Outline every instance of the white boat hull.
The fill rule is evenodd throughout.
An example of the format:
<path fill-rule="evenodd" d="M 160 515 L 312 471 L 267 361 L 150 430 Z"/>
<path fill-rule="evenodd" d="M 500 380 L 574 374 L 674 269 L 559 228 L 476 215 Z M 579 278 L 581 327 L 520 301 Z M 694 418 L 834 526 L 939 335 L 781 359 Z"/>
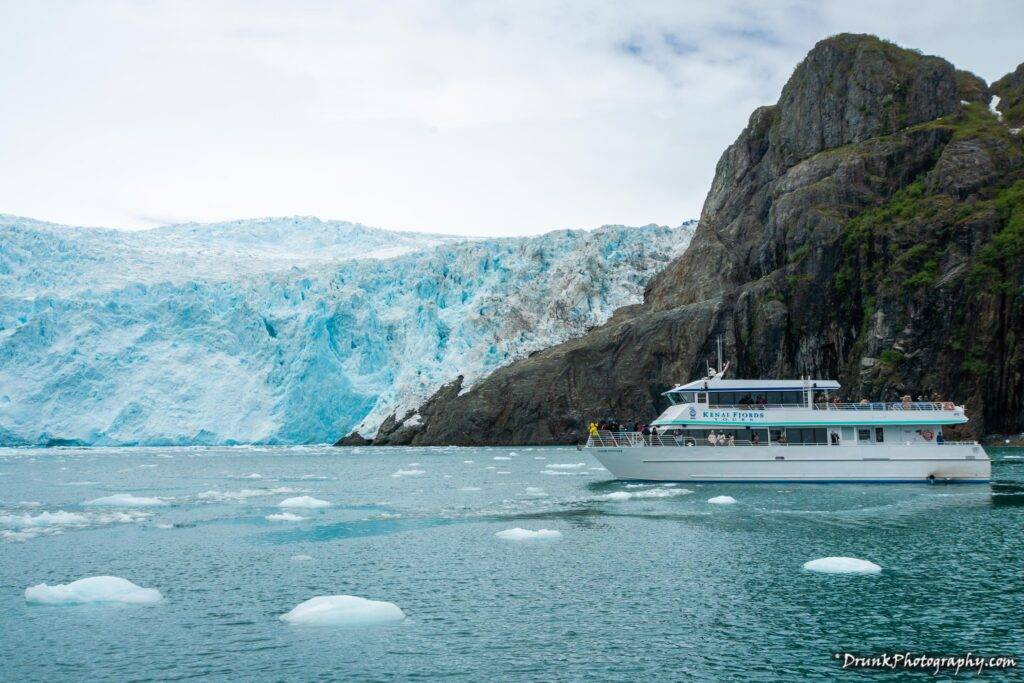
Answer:
<path fill-rule="evenodd" d="M 979 444 L 946 444 L 940 445 L 876 445 L 872 446 L 840 445 L 761 446 L 757 447 L 700 446 L 688 447 L 656 446 L 591 447 L 587 448 L 615 478 L 623 480 L 712 482 L 805 482 L 810 483 L 855 482 L 895 483 L 900 482 L 946 482 L 985 483 L 991 479 L 991 460 Z"/>

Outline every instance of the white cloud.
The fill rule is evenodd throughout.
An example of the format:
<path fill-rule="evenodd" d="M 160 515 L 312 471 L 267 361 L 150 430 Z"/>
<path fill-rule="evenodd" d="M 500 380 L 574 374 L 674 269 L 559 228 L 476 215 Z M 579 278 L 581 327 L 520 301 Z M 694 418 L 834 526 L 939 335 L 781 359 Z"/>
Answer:
<path fill-rule="evenodd" d="M 0 86 L 7 95 L 0 111 L 0 211 L 80 224 L 148 227 L 156 216 L 216 220 L 267 215 L 312 214 L 388 227 L 477 234 L 527 234 L 560 227 L 590 227 L 605 223 L 677 223 L 697 215 L 720 152 L 740 131 L 753 107 L 773 101 L 798 60 L 821 37 L 844 30 L 872 32 L 939 55 L 990 80 L 1012 69 L 1020 59 L 1019 38 L 1024 10 L 1018 2 L 991 2 L 965 11 L 959 2 L 894 7 L 887 3 L 621 3 L 516 1 L 492 3 L 442 2 L 366 3 L 8 3 L 0 7 Z"/>

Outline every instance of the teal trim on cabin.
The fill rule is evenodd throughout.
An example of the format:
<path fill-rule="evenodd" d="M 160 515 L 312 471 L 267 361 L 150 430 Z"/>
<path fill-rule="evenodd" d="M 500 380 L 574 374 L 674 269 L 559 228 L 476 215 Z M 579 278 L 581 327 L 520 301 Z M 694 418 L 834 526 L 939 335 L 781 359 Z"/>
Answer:
<path fill-rule="evenodd" d="M 904 422 L 888 421 L 875 422 L 865 421 L 841 422 L 834 421 L 826 422 L 740 422 L 718 421 L 682 420 L 656 420 L 651 424 L 655 426 L 688 425 L 703 425 L 733 427 L 780 427 L 797 426 L 825 428 L 835 426 L 851 426 L 874 427 L 915 425 L 946 425 L 967 423 L 966 419 L 960 421 L 952 420 L 920 420 Z"/>

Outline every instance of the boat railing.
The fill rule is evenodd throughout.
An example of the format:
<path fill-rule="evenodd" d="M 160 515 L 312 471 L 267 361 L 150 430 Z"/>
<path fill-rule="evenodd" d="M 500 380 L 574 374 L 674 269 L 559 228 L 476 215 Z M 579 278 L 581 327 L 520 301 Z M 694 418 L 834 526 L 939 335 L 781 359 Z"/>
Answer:
<path fill-rule="evenodd" d="M 957 408 L 953 402 L 901 402 L 875 402 L 853 403 L 817 402 L 812 404 L 813 410 L 876 411 L 952 411 Z M 758 410 L 795 409 L 808 407 L 805 403 L 773 404 L 763 404 L 759 403 L 747 404 L 719 404 L 707 406 L 714 409 L 729 409 L 745 411 Z"/>
<path fill-rule="evenodd" d="M 794 443 L 774 441 L 757 441 L 735 439 L 731 441 L 722 436 L 712 440 L 687 436 L 683 434 L 644 434 L 640 432 L 611 431 L 599 430 L 588 438 L 586 447 L 641 447 L 645 446 L 662 447 L 687 447 L 704 446 L 727 447 L 779 447 L 828 446 L 826 442 L 805 443 Z M 909 442 L 889 441 L 881 443 L 858 443 L 857 447 L 891 446 L 896 445 L 936 446 L 951 445 L 978 445 L 977 441 L 947 441 L 941 442 L 928 441 L 918 442 Z"/>

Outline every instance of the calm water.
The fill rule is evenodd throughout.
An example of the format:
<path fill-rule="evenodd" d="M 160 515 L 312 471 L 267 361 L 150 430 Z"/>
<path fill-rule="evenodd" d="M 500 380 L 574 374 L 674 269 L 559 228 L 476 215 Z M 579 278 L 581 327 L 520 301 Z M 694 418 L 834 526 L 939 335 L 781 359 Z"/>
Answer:
<path fill-rule="evenodd" d="M 1024 654 L 1021 622 L 1024 521 L 1024 452 L 994 449 L 994 484 L 990 486 L 703 485 L 683 494 L 606 501 L 609 492 L 670 491 L 672 486 L 631 487 L 612 481 L 594 459 L 573 449 L 449 449 L 216 448 L 212 449 L 77 449 L 0 452 L 0 680 L 313 679 L 377 680 L 450 678 L 468 680 L 807 679 L 837 676 L 833 651 Z M 162 591 L 165 600 L 154 606 L 27 606 L 22 591 L 34 583 L 61 583 L 96 574 L 113 574 Z M 398 625 L 361 628 L 295 627 L 277 619 L 299 602 L 321 594 L 350 594 L 397 603 L 409 617 Z M 879 576 L 827 576 L 801 571 L 803 562 L 834 554 L 870 559 L 884 567 Z M 275 522 L 265 519 L 285 497 L 312 495 L 334 503 L 329 509 L 298 511 L 304 522 Z M 122 493 L 167 499 L 166 507 L 83 508 L 83 501 Z M 518 543 L 496 539 L 494 533 L 511 527 L 559 529 L 564 537 L 552 542 Z M 74 525 L 38 515 L 61 510 L 79 515 Z M 709 496 L 735 496 L 733 506 L 708 505 Z"/>

